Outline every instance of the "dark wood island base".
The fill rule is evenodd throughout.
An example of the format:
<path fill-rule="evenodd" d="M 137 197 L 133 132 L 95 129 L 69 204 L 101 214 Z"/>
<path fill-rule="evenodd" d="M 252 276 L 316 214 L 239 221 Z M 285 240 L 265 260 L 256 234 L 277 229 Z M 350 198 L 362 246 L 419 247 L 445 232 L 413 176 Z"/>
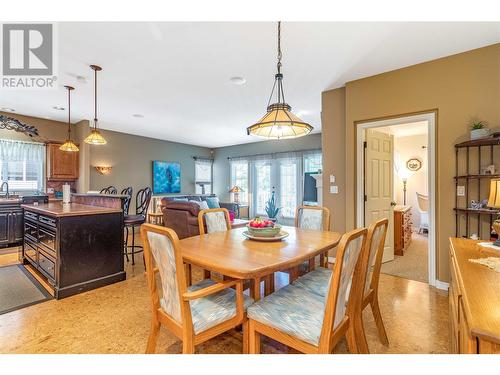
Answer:
<path fill-rule="evenodd" d="M 114 208 L 85 205 L 76 203 L 66 204 L 56 202 L 37 206 L 23 205 L 24 217 L 23 262 L 31 264 L 47 281 L 53 288 L 52 293 L 57 300 L 63 298 L 124 280 L 126 277 L 123 260 L 123 214 L 121 208 Z"/>

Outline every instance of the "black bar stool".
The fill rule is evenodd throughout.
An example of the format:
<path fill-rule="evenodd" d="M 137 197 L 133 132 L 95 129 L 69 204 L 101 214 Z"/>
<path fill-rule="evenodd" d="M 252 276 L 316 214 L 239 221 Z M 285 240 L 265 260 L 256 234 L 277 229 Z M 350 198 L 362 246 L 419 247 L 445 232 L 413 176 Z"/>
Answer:
<path fill-rule="evenodd" d="M 117 188 L 113 186 L 108 186 L 108 187 L 101 189 L 100 194 L 117 194 Z"/>
<path fill-rule="evenodd" d="M 128 261 L 128 255 L 131 255 L 132 259 L 132 265 L 135 265 L 134 255 L 143 251 L 143 246 L 135 244 L 135 227 L 139 226 L 145 223 L 148 209 L 151 200 L 152 192 L 151 188 L 147 187 L 146 188 L 139 190 L 136 196 L 136 215 L 124 215 L 124 226 L 126 230 L 125 245 L 124 253 Z M 132 231 L 132 244 L 128 246 L 128 241 L 129 227 Z"/>
<path fill-rule="evenodd" d="M 121 191 L 121 195 L 126 195 L 127 197 L 125 200 L 123 210 L 124 215 L 128 215 L 129 214 L 129 210 L 131 198 L 132 197 L 133 189 L 132 187 L 126 187 Z"/>

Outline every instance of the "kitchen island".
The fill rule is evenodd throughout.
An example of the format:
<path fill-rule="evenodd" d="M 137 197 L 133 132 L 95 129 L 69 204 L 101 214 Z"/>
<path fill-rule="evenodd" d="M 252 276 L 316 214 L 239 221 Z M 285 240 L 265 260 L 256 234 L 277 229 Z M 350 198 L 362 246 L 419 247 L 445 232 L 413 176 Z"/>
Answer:
<path fill-rule="evenodd" d="M 87 204 L 77 203 L 64 204 L 60 202 L 53 202 L 35 205 L 22 205 L 24 212 L 23 263 L 30 265 L 37 273 L 45 278 L 52 288 L 51 292 L 56 299 L 64 298 L 69 296 L 124 280 L 125 276 L 123 258 L 123 214 L 120 196 L 114 201 L 107 202 L 106 206 L 95 205 L 95 197 L 90 197 L 86 200 L 84 196 L 80 195 L 74 199 Z"/>

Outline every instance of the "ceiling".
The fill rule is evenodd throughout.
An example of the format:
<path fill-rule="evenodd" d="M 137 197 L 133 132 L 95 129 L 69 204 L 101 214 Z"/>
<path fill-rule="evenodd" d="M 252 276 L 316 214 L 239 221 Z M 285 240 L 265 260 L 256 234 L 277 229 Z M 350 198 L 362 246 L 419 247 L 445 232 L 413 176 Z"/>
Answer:
<path fill-rule="evenodd" d="M 66 95 L 63 85 L 75 85 L 72 107 L 73 122 L 93 118 L 93 79 L 89 64 L 98 64 L 104 68 L 99 77 L 99 120 L 102 128 L 133 134 L 209 147 L 216 147 L 251 142 L 259 140 L 246 134 L 246 127 L 254 123 L 264 114 L 274 79 L 276 58 L 276 23 L 231 22 L 93 23 L 58 23 L 58 42 L 59 89 L 48 91 L 22 91 L 2 90 L 0 97 L 0 107 L 14 108 L 17 113 L 65 121 L 67 112 L 55 110 L 54 106 L 66 107 Z M 330 23 L 282 23 L 283 68 L 285 97 L 295 113 L 315 127 L 313 132 L 320 132 L 321 91 L 342 86 L 349 81 L 500 42 L 500 23 L 369 23 L 334 22 Z M 243 86 L 230 83 L 229 78 L 243 76 L 247 82 Z M 81 83 L 76 76 L 85 76 L 87 83 Z"/>
<path fill-rule="evenodd" d="M 419 122 L 414 122 L 402 124 L 386 126 L 384 127 L 376 128 L 376 130 L 385 133 L 394 135 L 394 137 L 398 138 L 419 135 L 427 135 L 428 131 L 428 121 L 417 121 Z"/>

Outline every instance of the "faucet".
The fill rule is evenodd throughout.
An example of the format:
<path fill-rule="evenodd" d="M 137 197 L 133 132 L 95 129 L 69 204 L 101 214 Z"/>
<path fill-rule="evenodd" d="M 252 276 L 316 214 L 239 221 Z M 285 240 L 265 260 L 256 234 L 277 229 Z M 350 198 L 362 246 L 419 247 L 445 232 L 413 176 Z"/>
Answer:
<path fill-rule="evenodd" d="M 4 191 L 4 186 L 6 186 L 6 197 L 8 200 L 10 195 L 9 190 L 9 185 L 7 181 L 4 181 L 0 186 L 0 190 L 3 191 Z"/>

